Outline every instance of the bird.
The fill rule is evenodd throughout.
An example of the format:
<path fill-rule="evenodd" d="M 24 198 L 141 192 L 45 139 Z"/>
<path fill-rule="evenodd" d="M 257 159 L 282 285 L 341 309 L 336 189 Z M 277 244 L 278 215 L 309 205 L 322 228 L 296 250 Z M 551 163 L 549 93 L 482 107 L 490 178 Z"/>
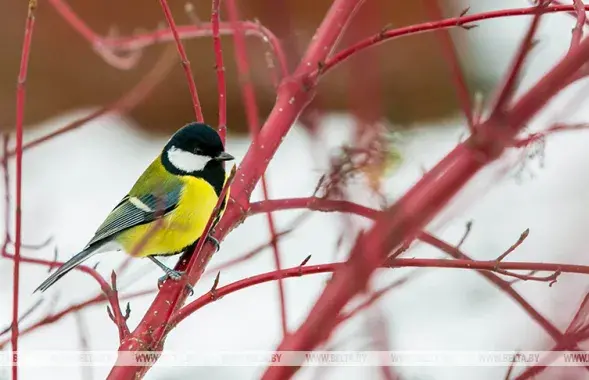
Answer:
<path fill-rule="evenodd" d="M 39 286 L 33 293 L 45 291 L 70 271 L 95 254 L 112 251 L 122 251 L 134 257 L 148 258 L 166 273 L 158 281 L 179 280 L 183 273 L 169 268 L 156 257 L 180 254 L 196 246 L 216 205 L 227 179 L 224 161 L 234 160 L 233 156 L 225 151 L 223 142 L 216 130 L 204 123 L 193 122 L 187 124 L 174 133 L 164 146 L 161 152 L 143 172 L 129 191 L 108 215 L 85 247 L 62 265 L 44 281 Z M 228 190 L 213 225 L 217 223 L 225 210 L 230 191 Z M 219 249 L 218 241 L 210 235 L 206 237 Z"/>

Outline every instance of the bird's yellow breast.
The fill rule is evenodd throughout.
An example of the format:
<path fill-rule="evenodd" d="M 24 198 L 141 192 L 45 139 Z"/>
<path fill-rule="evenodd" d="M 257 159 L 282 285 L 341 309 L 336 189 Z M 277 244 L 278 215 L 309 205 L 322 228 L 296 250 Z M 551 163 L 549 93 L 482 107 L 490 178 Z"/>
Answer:
<path fill-rule="evenodd" d="M 169 255 L 178 253 L 195 242 L 201 236 L 218 199 L 213 187 L 203 179 L 187 176 L 181 178 L 184 184 L 177 207 L 163 218 L 143 225 L 137 226 L 122 233 L 117 239 L 127 253 L 140 257 L 159 255 Z"/>

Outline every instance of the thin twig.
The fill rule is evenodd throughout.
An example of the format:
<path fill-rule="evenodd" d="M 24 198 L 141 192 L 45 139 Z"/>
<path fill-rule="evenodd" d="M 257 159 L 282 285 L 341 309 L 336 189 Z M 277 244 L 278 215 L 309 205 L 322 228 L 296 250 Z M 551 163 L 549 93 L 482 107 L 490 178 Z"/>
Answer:
<path fill-rule="evenodd" d="M 373 292 L 368 298 L 348 312 L 342 314 L 337 318 L 339 319 L 338 323 L 341 324 L 345 322 L 353 317 L 357 315 L 362 311 L 366 310 L 379 300 L 385 295 L 392 290 L 405 284 L 410 280 L 414 278 L 415 272 L 414 274 L 405 276 L 400 279 L 395 281 L 383 288 Z"/>
<path fill-rule="evenodd" d="M 11 341 L 14 360 L 12 367 L 12 380 L 18 380 L 18 345 L 19 329 L 18 325 L 19 313 L 19 297 L 21 253 L 22 216 L 21 212 L 22 208 L 22 169 L 23 147 L 23 129 L 26 91 L 26 84 L 33 32 L 35 24 L 35 18 L 34 13 L 37 6 L 37 0 L 29 0 L 28 5 L 28 12 L 25 25 L 24 38 L 17 85 L 16 100 L 16 199 L 15 222 L 14 257 L 12 304 L 12 328 Z M 9 226 L 4 226 L 8 230 Z"/>
<path fill-rule="evenodd" d="M 462 237 L 459 242 L 456 246 L 459 250 L 464 243 L 468 237 L 472 229 L 473 223 L 473 221 L 468 221 L 465 226 L 465 231 Z"/>
<path fill-rule="evenodd" d="M 52 324 L 71 314 L 79 311 L 85 308 L 104 302 L 108 302 L 107 296 L 103 293 L 87 300 L 66 307 L 60 311 L 55 313 L 51 312 L 37 322 L 24 329 L 20 333 L 21 337 L 38 329 Z M 125 295 L 119 298 L 121 301 L 135 298 L 155 293 L 151 288 L 150 290 L 139 291 Z M 10 341 L 6 340 L 4 341 L 0 341 L 0 349 L 4 348 Z"/>
<path fill-rule="evenodd" d="M 516 242 L 511 246 L 503 253 L 495 259 L 498 263 L 501 261 L 521 245 L 529 235 L 530 230 L 528 228 L 522 232 L 520 236 Z"/>
<path fill-rule="evenodd" d="M 342 63 L 352 56 L 365 49 L 374 47 L 386 41 L 397 38 L 437 30 L 450 28 L 461 27 L 479 21 L 500 18 L 514 17 L 531 15 L 539 13 L 545 14 L 549 13 L 570 12 L 575 10 L 574 5 L 554 5 L 539 9 L 536 7 L 514 8 L 483 12 L 475 14 L 449 18 L 435 22 L 429 22 L 392 29 L 387 29 L 358 42 L 350 46 L 331 56 L 323 62 L 321 69 L 317 69 L 309 75 L 312 78 L 323 75 L 330 71 L 336 66 Z M 585 5 L 585 10 L 589 10 L 589 5 Z"/>
<path fill-rule="evenodd" d="M 85 21 L 80 17 L 62 0 L 47 0 L 66 22 L 83 38 L 93 46 L 99 55 L 106 60 L 105 53 L 115 54 L 111 51 L 136 53 L 146 47 L 156 44 L 169 42 L 175 40 L 173 32 L 168 28 L 160 28 L 152 32 L 138 33 L 129 36 L 113 37 L 104 37 L 99 35 L 87 25 Z M 279 39 L 269 30 L 255 23 L 246 21 L 241 23 L 244 30 L 249 35 L 255 36 L 270 45 L 272 52 L 277 58 L 283 77 L 289 73 L 285 54 Z M 180 38 L 185 39 L 211 36 L 212 30 L 210 23 L 200 23 L 196 25 L 181 25 L 176 28 Z M 232 35 L 234 31 L 229 23 L 220 22 L 220 35 Z"/>
<path fill-rule="evenodd" d="M 441 29 L 436 32 L 441 42 L 441 49 L 449 67 L 454 84 L 454 88 L 463 113 L 466 118 L 468 127 L 472 134 L 474 131 L 475 122 L 473 119 L 473 107 L 466 80 L 464 73 L 461 67 L 457 52 L 449 32 L 445 29 Z M 439 4 L 439 0 L 424 0 L 424 8 L 429 12 L 431 21 L 437 21 L 443 19 L 442 11 Z"/>
<path fill-rule="evenodd" d="M 502 112 L 510 101 L 511 101 L 516 89 L 517 84 L 526 58 L 534 45 L 534 38 L 539 25 L 540 19 L 543 14 L 539 11 L 544 7 L 544 0 L 542 0 L 536 7 L 537 10 L 534 14 L 533 18 L 525 36 L 520 44 L 518 51 L 506 75 L 502 85 L 500 87 L 497 92 L 496 98 L 492 101 L 491 114 Z"/>
<path fill-rule="evenodd" d="M 19 324 L 22 322 L 31 314 L 43 303 L 43 299 L 41 298 L 40 298 L 26 311 L 20 316 L 18 320 Z M 2 330 L 0 330 L 0 336 L 5 334 L 11 331 L 12 327 L 11 323 L 9 326 Z"/>
<path fill-rule="evenodd" d="M 218 130 L 223 143 L 225 144 L 227 123 L 227 95 L 226 88 L 225 71 L 222 48 L 219 29 L 220 17 L 220 0 L 212 0 L 211 22 L 212 30 L 215 59 L 215 69 L 217 76 L 218 98 L 218 109 Z"/>
<path fill-rule="evenodd" d="M 203 122 L 204 120 L 201 106 L 193 76 L 190 63 L 180 37 L 174 20 L 167 2 L 167 0 L 160 0 L 160 4 L 163 10 L 167 22 L 173 35 L 187 81 L 197 122 Z"/>

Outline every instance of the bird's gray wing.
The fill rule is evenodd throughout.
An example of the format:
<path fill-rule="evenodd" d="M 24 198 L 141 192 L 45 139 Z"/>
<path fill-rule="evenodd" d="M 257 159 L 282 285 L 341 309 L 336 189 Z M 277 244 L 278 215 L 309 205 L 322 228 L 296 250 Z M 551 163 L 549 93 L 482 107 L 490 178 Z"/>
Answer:
<path fill-rule="evenodd" d="M 127 195 L 121 201 L 111 212 L 95 233 L 93 237 L 86 247 L 87 248 L 95 244 L 103 242 L 117 234 L 133 227 L 151 222 L 166 215 L 177 207 L 180 197 L 181 191 L 183 186 L 179 184 L 178 186 L 168 187 L 163 195 L 147 194 L 137 196 Z"/>

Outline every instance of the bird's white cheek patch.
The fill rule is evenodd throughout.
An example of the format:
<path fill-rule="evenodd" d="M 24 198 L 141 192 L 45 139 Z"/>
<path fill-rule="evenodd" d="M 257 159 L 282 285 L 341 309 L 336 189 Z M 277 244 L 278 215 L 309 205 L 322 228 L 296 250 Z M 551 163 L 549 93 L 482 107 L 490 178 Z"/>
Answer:
<path fill-rule="evenodd" d="M 193 172 L 203 170 L 205 166 L 209 161 L 211 157 L 202 156 L 198 155 L 179 149 L 175 147 L 171 147 L 168 151 L 168 158 L 170 162 L 177 168 L 183 171 L 188 172 Z"/>

